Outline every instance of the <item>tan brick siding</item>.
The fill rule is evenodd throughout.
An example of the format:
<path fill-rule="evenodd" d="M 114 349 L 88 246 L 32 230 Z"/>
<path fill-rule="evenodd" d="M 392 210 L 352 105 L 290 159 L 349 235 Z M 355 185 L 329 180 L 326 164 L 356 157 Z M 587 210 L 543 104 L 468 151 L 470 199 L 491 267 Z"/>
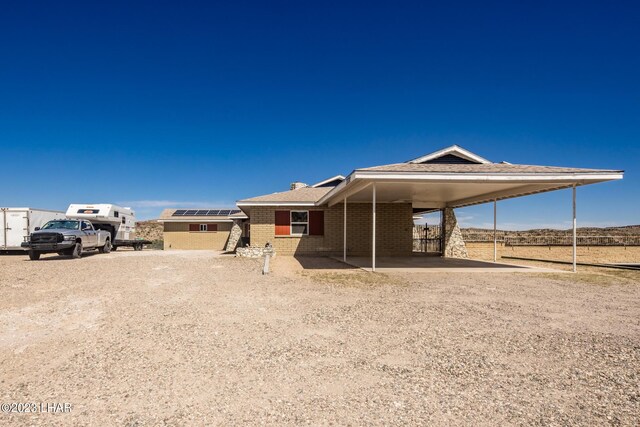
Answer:
<path fill-rule="evenodd" d="M 278 208 L 274 207 L 252 207 L 250 215 L 252 245 L 263 246 L 268 242 L 273 244 L 278 254 L 289 255 L 307 255 L 314 254 L 341 255 L 343 250 L 343 205 L 339 204 L 332 207 L 321 208 L 295 207 Z M 377 252 L 380 256 L 407 256 L 412 254 L 412 208 L 410 204 L 377 204 L 376 234 Z M 275 210 L 325 210 L 325 236 L 275 236 Z M 371 254 L 372 224 L 372 205 L 367 203 L 353 203 L 347 205 L 347 247 L 349 255 L 361 256 Z"/>
<path fill-rule="evenodd" d="M 577 251 L 577 262 L 594 263 L 640 263 L 640 246 L 578 246 Z M 529 258 L 565 261 L 572 261 L 572 247 L 568 246 L 505 246 L 501 243 L 498 243 L 498 259 L 502 256 L 511 256 Z M 466 245 L 470 258 L 485 260 L 493 260 L 493 243 L 477 242 L 467 242 Z"/>
<path fill-rule="evenodd" d="M 221 222 L 217 224 L 218 231 L 214 232 L 189 232 L 189 222 L 181 223 L 173 223 L 164 222 L 164 250 L 184 249 L 213 250 L 224 250 L 227 241 L 231 230 L 232 223 Z"/>

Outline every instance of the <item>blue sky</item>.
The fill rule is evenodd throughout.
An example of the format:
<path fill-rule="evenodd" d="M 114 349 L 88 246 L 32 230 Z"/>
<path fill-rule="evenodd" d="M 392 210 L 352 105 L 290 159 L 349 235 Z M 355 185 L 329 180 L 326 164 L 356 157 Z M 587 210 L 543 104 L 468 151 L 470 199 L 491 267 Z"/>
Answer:
<path fill-rule="evenodd" d="M 69 203 L 109 202 L 133 205 L 141 218 L 154 218 L 163 207 L 230 207 L 238 199 L 284 190 L 294 179 L 311 183 L 361 167 L 403 161 L 455 143 L 490 159 L 517 163 L 626 169 L 624 182 L 599 184 L 578 189 L 579 225 L 640 224 L 640 162 L 640 7 L 632 2 L 386 2 L 92 2 L 61 2 L 4 3 L 0 21 L 0 138 L 4 175 L 0 205 L 65 209 Z M 571 191 L 561 191 L 499 203 L 499 225 L 505 228 L 570 227 Z M 491 225 L 492 206 L 459 209 L 458 215 L 463 225 Z"/>

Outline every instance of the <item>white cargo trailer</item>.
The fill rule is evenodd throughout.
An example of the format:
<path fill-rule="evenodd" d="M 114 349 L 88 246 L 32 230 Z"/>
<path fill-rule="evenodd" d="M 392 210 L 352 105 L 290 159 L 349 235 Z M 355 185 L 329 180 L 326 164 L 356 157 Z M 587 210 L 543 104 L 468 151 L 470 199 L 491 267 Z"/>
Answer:
<path fill-rule="evenodd" d="M 136 250 L 142 250 L 144 244 L 149 244 L 153 242 L 136 238 L 135 233 L 135 213 L 131 208 L 118 206 L 111 204 L 71 204 L 68 208 L 66 214 L 67 218 L 76 219 L 89 219 L 96 229 L 105 230 L 111 232 L 113 249 L 114 251 L 120 246 L 128 246 L 132 247 Z"/>
<path fill-rule="evenodd" d="M 36 227 L 40 227 L 48 221 L 65 218 L 65 213 L 61 211 L 38 209 L 25 207 L 11 208 L 0 208 L 0 219 L 2 222 L 2 226 L 0 230 L 0 251 L 27 250 L 21 246 L 22 242 L 34 231 Z"/>

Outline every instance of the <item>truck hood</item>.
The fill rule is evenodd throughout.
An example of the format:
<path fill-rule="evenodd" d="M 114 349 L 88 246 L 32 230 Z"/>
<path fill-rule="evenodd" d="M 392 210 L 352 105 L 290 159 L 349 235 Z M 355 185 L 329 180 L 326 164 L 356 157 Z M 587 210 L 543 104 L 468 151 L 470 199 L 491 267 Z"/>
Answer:
<path fill-rule="evenodd" d="M 53 233 L 57 233 L 65 235 L 71 235 L 76 233 L 80 230 L 60 229 L 53 228 L 51 229 L 41 230 L 35 231 L 31 234 Z"/>

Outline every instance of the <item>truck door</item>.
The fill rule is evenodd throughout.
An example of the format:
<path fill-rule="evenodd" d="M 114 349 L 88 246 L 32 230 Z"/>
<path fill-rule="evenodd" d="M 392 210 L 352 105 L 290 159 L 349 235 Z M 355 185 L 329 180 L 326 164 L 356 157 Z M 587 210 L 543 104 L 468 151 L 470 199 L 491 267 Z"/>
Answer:
<path fill-rule="evenodd" d="M 11 248 L 20 248 L 25 236 L 28 236 L 28 215 L 27 211 L 5 211 L 6 247 Z"/>
<path fill-rule="evenodd" d="M 85 237 L 83 246 L 91 248 L 92 247 L 96 247 L 98 242 L 97 241 L 97 233 L 89 223 L 85 221 L 81 221 L 81 227 L 85 234 Z"/>

